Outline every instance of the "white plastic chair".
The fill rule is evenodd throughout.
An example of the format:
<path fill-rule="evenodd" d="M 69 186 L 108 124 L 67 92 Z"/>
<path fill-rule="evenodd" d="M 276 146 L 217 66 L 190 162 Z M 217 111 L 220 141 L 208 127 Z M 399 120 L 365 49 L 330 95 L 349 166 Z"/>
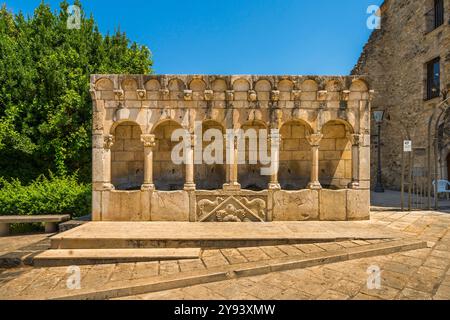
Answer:
<path fill-rule="evenodd" d="M 450 182 L 446 180 L 438 180 L 437 183 L 437 193 L 438 195 L 441 193 L 447 194 L 447 198 L 448 198 L 450 193 L 450 189 L 447 189 L 447 186 L 450 186 Z M 433 186 L 435 186 L 436 182 L 437 181 L 433 181 Z"/>

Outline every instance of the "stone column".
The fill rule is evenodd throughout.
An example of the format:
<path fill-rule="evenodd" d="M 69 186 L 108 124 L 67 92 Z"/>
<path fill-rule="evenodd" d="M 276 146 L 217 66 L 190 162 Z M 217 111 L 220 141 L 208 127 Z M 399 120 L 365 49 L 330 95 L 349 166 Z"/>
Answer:
<path fill-rule="evenodd" d="M 144 146 L 144 179 L 142 187 L 141 185 L 141 190 L 154 190 L 155 186 L 153 180 L 153 148 L 155 147 L 156 143 L 155 135 L 151 134 L 144 134 L 140 136 Z"/>
<path fill-rule="evenodd" d="M 225 191 L 226 190 L 240 190 L 241 186 L 238 182 L 238 149 L 236 136 L 233 135 L 231 142 L 230 140 L 231 136 L 225 135 L 224 136 L 225 143 L 226 147 L 226 151 L 227 171 L 227 180 L 223 187 Z"/>
<path fill-rule="evenodd" d="M 102 158 L 103 168 L 103 190 L 114 190 L 114 186 L 111 182 L 111 149 L 114 143 L 114 136 L 112 135 L 105 135 L 104 138 L 103 159 Z"/>
<path fill-rule="evenodd" d="M 362 141 L 362 136 L 358 134 L 349 134 L 347 135 L 352 145 L 352 181 L 349 183 L 348 187 L 351 189 L 357 189 L 361 186 L 359 181 L 360 180 L 359 173 L 360 162 L 359 160 L 360 156 L 359 152 L 360 144 Z"/>
<path fill-rule="evenodd" d="M 312 157 L 311 172 L 310 183 L 308 184 L 308 188 L 313 190 L 317 190 L 322 188 L 322 187 L 319 181 L 319 152 L 320 142 L 323 137 L 323 135 L 319 133 L 317 134 L 312 134 L 308 136 L 307 135 L 307 139 L 310 145 L 311 145 Z"/>
<path fill-rule="evenodd" d="M 275 171 L 271 173 L 270 182 L 268 188 L 272 190 L 279 190 L 282 188 L 281 187 L 278 180 L 279 162 L 279 156 L 280 148 L 281 136 L 278 131 L 275 133 L 271 133 L 268 140 L 269 140 L 271 151 L 271 166 Z"/>
<path fill-rule="evenodd" d="M 185 148 L 186 152 L 185 159 L 186 170 L 186 175 L 184 189 L 186 191 L 192 191 L 196 189 L 196 186 L 194 180 L 194 154 L 195 138 L 196 140 L 195 135 L 190 135 L 190 140 L 191 138 L 190 144 Z"/>

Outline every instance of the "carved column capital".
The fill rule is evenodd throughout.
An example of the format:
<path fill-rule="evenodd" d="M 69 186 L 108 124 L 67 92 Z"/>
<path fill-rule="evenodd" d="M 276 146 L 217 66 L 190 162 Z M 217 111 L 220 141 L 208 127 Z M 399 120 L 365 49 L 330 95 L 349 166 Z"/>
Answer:
<path fill-rule="evenodd" d="M 257 99 L 257 94 L 255 90 L 249 90 L 248 93 L 248 101 L 253 102 L 255 102 Z"/>
<path fill-rule="evenodd" d="M 144 146 L 144 147 L 149 148 L 154 148 L 156 144 L 156 138 L 154 134 L 144 134 L 142 135 L 141 136 L 141 142 L 143 142 Z"/>
<path fill-rule="evenodd" d="M 109 150 L 110 149 L 111 149 L 114 144 L 114 136 L 110 134 L 109 135 L 105 135 L 104 138 L 104 148 Z"/>
<path fill-rule="evenodd" d="M 279 101 L 280 97 L 280 91 L 278 90 L 272 90 L 271 93 L 271 100 L 274 101 Z"/>
<path fill-rule="evenodd" d="M 349 101 L 350 90 L 343 90 L 341 93 L 341 100 L 344 101 Z"/>
<path fill-rule="evenodd" d="M 231 101 L 235 100 L 234 99 L 234 90 L 227 90 L 226 93 L 226 100 Z"/>
<path fill-rule="evenodd" d="M 214 96 L 214 92 L 215 91 L 211 90 L 208 89 L 204 91 L 204 97 L 206 101 L 209 101 L 213 100 Z"/>
<path fill-rule="evenodd" d="M 323 134 L 319 133 L 315 133 L 317 134 L 310 134 L 306 137 L 309 144 L 313 147 L 319 147 L 320 145 L 320 141 L 322 140 L 323 136 Z"/>
<path fill-rule="evenodd" d="M 138 89 L 136 90 L 138 98 L 142 100 L 146 98 L 146 90 L 144 89 Z"/>
<path fill-rule="evenodd" d="M 183 94 L 185 102 L 186 101 L 191 101 L 193 98 L 193 91 L 191 90 L 184 90 Z"/>
<path fill-rule="evenodd" d="M 294 89 L 293 91 L 292 89 L 291 96 L 292 100 L 296 101 L 300 100 L 301 96 L 301 93 L 302 91 L 298 89 Z"/>
<path fill-rule="evenodd" d="M 358 147 L 362 144 L 363 140 L 363 136 L 359 134 L 347 134 L 347 138 L 348 138 L 352 145 L 353 146 L 358 146 Z"/>
<path fill-rule="evenodd" d="M 170 92 L 169 89 L 165 88 L 163 88 L 159 90 L 160 94 L 162 100 L 168 100 Z"/>
<path fill-rule="evenodd" d="M 325 101 L 327 99 L 328 91 L 326 90 L 319 90 L 317 93 L 317 99 L 320 101 Z"/>
<path fill-rule="evenodd" d="M 124 95 L 124 91 L 121 89 L 115 89 L 114 92 L 115 100 L 119 101 L 123 99 Z"/>

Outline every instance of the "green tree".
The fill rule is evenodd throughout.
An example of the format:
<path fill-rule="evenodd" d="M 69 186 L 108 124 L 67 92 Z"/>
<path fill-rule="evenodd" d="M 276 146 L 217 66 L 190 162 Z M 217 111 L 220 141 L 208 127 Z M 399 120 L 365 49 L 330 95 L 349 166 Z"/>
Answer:
<path fill-rule="evenodd" d="M 42 2 L 30 17 L 25 17 L 22 13 L 14 14 L 4 6 L 0 9 L 0 176 L 7 179 L 18 178 L 23 182 L 28 182 L 42 174 L 48 174 L 49 170 L 61 176 L 78 171 L 79 180 L 89 182 L 91 178 L 91 130 L 92 104 L 89 92 L 89 80 L 92 73 L 127 73 L 146 74 L 151 73 L 152 60 L 150 50 L 129 40 L 125 33 L 118 31 L 111 35 L 101 35 L 92 16 L 88 18 L 83 11 L 79 0 L 74 3 L 82 9 L 80 29 L 68 29 L 67 24 L 69 3 L 62 1 L 59 11 L 53 12 L 48 4 Z"/>

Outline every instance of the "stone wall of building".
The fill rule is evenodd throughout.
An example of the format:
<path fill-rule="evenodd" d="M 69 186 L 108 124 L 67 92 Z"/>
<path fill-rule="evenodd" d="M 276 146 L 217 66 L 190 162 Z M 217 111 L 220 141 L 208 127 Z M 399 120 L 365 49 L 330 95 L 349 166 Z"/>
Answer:
<path fill-rule="evenodd" d="M 423 1 L 411 0 L 386 0 L 381 8 L 381 29 L 374 31 L 365 47 L 359 60 L 352 73 L 367 76 L 376 93 L 372 106 L 372 110 L 383 110 L 387 112 L 382 128 L 381 138 L 382 158 L 382 172 L 383 180 L 386 186 L 393 189 L 400 189 L 403 140 L 412 140 L 414 149 L 413 167 L 427 170 L 428 124 L 435 108 L 442 101 L 442 97 L 426 101 L 426 63 L 440 56 L 441 90 L 448 90 L 450 86 L 450 1 L 444 1 L 445 11 L 444 24 L 431 32 L 427 31 L 427 21 L 431 15 L 425 15 L 433 9 L 434 2 L 430 0 Z M 450 140 L 448 133 L 442 136 L 440 150 L 439 178 L 448 178 L 446 158 L 449 151 Z M 376 177 L 376 150 L 377 132 L 375 124 L 372 120 L 372 161 L 371 165 L 372 177 Z M 432 155 L 432 164 L 434 161 L 433 150 Z M 442 119 L 442 125 L 447 120 Z M 376 183 L 374 178 L 371 183 Z"/>

